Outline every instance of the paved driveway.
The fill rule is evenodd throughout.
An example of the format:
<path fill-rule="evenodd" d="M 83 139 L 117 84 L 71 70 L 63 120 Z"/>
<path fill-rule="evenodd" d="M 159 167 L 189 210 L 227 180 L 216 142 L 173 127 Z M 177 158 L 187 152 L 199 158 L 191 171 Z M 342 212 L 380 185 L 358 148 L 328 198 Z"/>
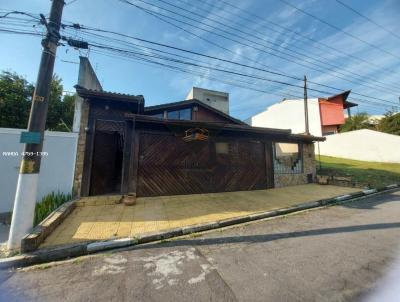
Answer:
<path fill-rule="evenodd" d="M 3 273 L 0 278 L 0 301 L 183 301 L 308 301 L 357 301 L 366 297 L 379 286 L 394 284 L 397 295 L 395 299 L 399 296 L 398 281 L 380 281 L 381 277 L 390 271 L 395 257 L 399 256 L 400 230 L 400 192 L 367 199 L 345 205 L 314 210 L 271 220 L 261 221 L 228 229 L 210 232 L 199 237 L 181 239 L 166 243 L 148 245 L 125 251 L 78 258 L 52 267 L 45 265 L 16 272 Z M 375 301 L 395 302 L 387 298 L 377 297 Z"/>
<path fill-rule="evenodd" d="M 120 237 L 133 237 L 144 233 L 161 231 L 169 229 L 243 216 L 254 213 L 292 206 L 298 204 L 337 196 L 360 190 L 361 189 L 332 186 L 323 186 L 315 184 L 310 184 L 265 190 L 202 194 L 138 198 L 136 206 L 128 207 L 121 204 L 115 204 L 115 197 L 108 197 L 92 198 L 87 202 L 80 202 L 78 206 L 60 226 L 47 238 L 42 247 L 51 246 L 81 241 L 96 240 L 101 240 Z"/>

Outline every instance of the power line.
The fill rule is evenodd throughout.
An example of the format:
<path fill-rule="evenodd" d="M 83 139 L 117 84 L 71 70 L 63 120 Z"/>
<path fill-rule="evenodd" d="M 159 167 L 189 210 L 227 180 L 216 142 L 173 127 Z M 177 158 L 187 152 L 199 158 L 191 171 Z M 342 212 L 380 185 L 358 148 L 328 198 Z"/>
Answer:
<path fill-rule="evenodd" d="M 300 80 L 302 79 L 297 77 L 286 75 L 282 73 L 271 71 L 253 66 L 248 65 L 233 61 L 197 52 L 161 43 L 155 42 L 148 40 L 112 31 L 105 30 L 88 27 L 82 27 L 83 32 L 86 30 L 92 31 L 96 31 L 100 32 L 109 33 L 132 39 L 151 44 L 187 53 L 216 60 L 223 62 L 232 64 L 256 70 L 261 71 L 280 76 L 290 78 L 296 80 Z M 138 45 L 131 42 L 127 42 L 127 43 L 137 46 Z M 157 49 L 146 47 L 147 49 L 157 50 Z M 113 39 L 122 42 L 126 42 L 121 40 Z M 99 36 L 104 38 L 106 36 Z"/>
<path fill-rule="evenodd" d="M 219 69 L 213 68 L 216 70 L 222 72 L 230 73 L 239 76 L 248 77 L 256 79 L 269 81 L 271 80 L 276 83 L 284 85 L 287 85 L 298 88 L 301 86 L 294 85 L 289 83 L 284 83 L 279 81 L 275 81 L 271 79 L 268 79 L 256 76 L 233 72 L 230 70 L 225 70 L 218 68 Z M 210 66 L 206 66 L 198 64 L 189 63 L 181 60 L 178 60 L 172 59 L 173 62 L 175 62 L 183 64 L 187 64 L 198 67 L 208 69 L 210 69 Z M 40 34 L 31 32 L 24 31 L 24 32 L 12 30 L 7 30 L 12 33 L 17 33 L 30 34 L 40 36 Z M 332 93 L 324 91 L 313 89 L 309 89 L 311 90 L 327 94 L 331 94 Z M 171 60 L 171 58 L 162 57 L 160 56 L 154 57 L 154 54 L 153 56 L 154 58 Z M 242 64 L 233 62 L 226 60 L 224 61 L 234 64 L 244 65 Z M 378 105 L 383 106 L 382 105 L 375 102 L 368 101 L 371 103 L 374 103 Z M 143 53 L 139 53 L 139 55 L 144 55 Z M 246 67 L 254 68 L 255 67 L 249 66 Z M 273 93 L 264 91 L 266 93 Z M 153 49 L 158 51 L 160 51 L 157 49 Z M 108 37 L 102 37 L 105 38 L 110 38 Z M 114 51 L 118 49 L 113 49 Z M 148 57 L 148 54 L 144 54 L 147 55 Z M 211 59 L 211 56 L 207 56 L 210 57 Z M 172 54 L 175 55 L 177 54 Z"/>
<path fill-rule="evenodd" d="M 297 61 L 292 60 L 281 56 L 253 46 L 231 38 L 217 33 L 213 31 L 202 28 L 202 30 L 217 36 L 222 37 L 229 40 L 265 53 L 285 60 L 307 68 L 323 73 L 326 71 L 319 69 L 311 67 Z M 175 20 L 175 21 L 197 28 L 199 27 L 184 21 L 176 19 L 176 18 L 165 15 L 158 12 L 157 13 L 149 10 L 145 8 L 132 3 L 126 0 L 120 0 L 137 8 L 163 21 L 189 33 L 193 35 L 199 36 L 195 34 L 174 23 L 168 21 L 163 18 L 164 17 Z M 369 88 L 373 88 L 366 84 L 357 82 L 350 80 L 346 77 L 342 77 L 337 75 L 331 75 L 342 80 L 346 81 Z M 332 87 L 332 86 L 320 84 L 314 82 L 314 84 L 322 86 L 327 88 L 339 90 L 347 90 L 345 89 L 337 89 Z M 260 62 L 256 62 L 258 65 L 264 65 Z M 380 90 L 374 86 L 373 89 Z M 217 30 L 219 28 L 213 28 Z M 388 92 L 385 89 L 384 92 Z M 243 55 L 238 56 L 244 57 Z M 163 17 L 158 16 L 162 15 Z M 250 58 L 245 57 L 246 59 Z M 215 45 L 215 41 L 213 44 Z M 199 23 L 198 21 L 195 22 Z M 270 68 L 269 66 L 266 67 Z"/>
<path fill-rule="evenodd" d="M 303 79 L 296 77 L 292 76 L 252 66 L 236 62 L 209 55 L 207 55 L 197 52 L 184 49 L 178 47 L 172 46 L 165 44 L 151 41 L 120 33 L 96 28 L 82 26 L 82 25 L 63 25 L 66 27 L 77 28 L 81 30 L 97 31 L 105 33 L 109 33 L 132 39 L 151 44 L 168 48 L 200 56 L 205 57 L 223 62 L 232 64 L 256 70 L 284 77 L 301 81 Z M 354 95 L 358 95 L 364 97 L 370 98 L 389 103 L 398 105 L 397 104 L 386 100 L 369 96 L 355 92 L 353 92 Z M 343 91 L 344 89 L 339 88 L 314 82 L 309 80 L 309 83 L 332 89 Z"/>
<path fill-rule="evenodd" d="M 232 35 L 243 39 L 243 37 L 233 34 L 222 29 L 217 27 L 212 26 L 203 22 L 167 9 L 153 4 L 148 4 L 160 9 L 162 9 L 170 12 L 176 15 L 181 16 L 197 23 L 195 25 L 161 13 L 152 11 L 139 5 L 137 5 L 127 0 L 118 0 L 120 1 L 133 6 L 163 21 L 187 32 L 192 35 L 193 33 L 175 24 L 164 19 L 167 18 L 175 21 L 209 33 L 240 44 L 251 48 L 264 53 L 296 64 L 303 67 L 316 71 L 323 73 L 327 71 L 343 75 L 344 77 L 332 74 L 335 77 L 339 79 L 369 88 L 371 88 L 371 86 L 348 79 L 347 75 L 337 71 L 333 71 L 326 68 L 324 70 L 306 65 L 306 64 L 310 64 L 318 67 L 322 67 L 312 62 L 306 62 L 302 63 L 303 59 L 290 54 L 286 54 L 284 55 L 292 57 L 295 59 L 290 59 L 278 54 L 266 50 L 261 48 L 254 47 L 253 45 L 244 43 L 238 40 L 231 38 L 219 33 L 215 32 L 215 30 L 224 32 L 230 35 Z M 275 51 L 275 49 L 258 43 L 251 40 L 245 39 L 252 43 L 258 44 L 264 47 Z M 203 28 L 199 28 L 198 25 L 199 23 L 208 27 L 212 28 L 212 30 L 208 30 Z M 379 85 L 375 84 L 374 89 L 378 90 Z M 386 90 L 380 90 L 387 93 L 388 88 L 382 87 Z M 143 0 L 138 0 L 139 2 L 147 3 Z M 215 45 L 215 42 L 212 43 Z M 399 92 L 395 92 L 396 94 Z M 257 62 L 259 64 L 261 63 Z"/>
<path fill-rule="evenodd" d="M 373 24 L 390 34 L 395 37 L 399 39 L 400 39 L 400 36 L 393 32 L 394 31 L 389 30 L 383 26 L 375 22 L 375 21 L 368 17 L 364 15 L 355 9 L 339 0 L 336 0 L 336 2 L 340 4 L 356 14 L 360 16 L 368 21 Z"/>
<path fill-rule="evenodd" d="M 302 97 L 295 94 L 289 93 L 281 94 L 270 91 L 263 90 L 259 88 L 251 87 L 255 82 L 245 81 L 241 79 L 231 79 L 227 81 L 225 76 L 222 80 L 220 77 L 213 77 L 206 74 L 202 74 L 197 71 L 199 70 L 189 70 L 181 68 L 168 64 L 162 63 L 137 56 L 136 57 L 136 61 L 142 61 L 161 66 L 171 70 L 186 73 L 213 80 L 222 83 L 254 91 L 259 92 L 285 97 L 289 96 L 298 99 Z M 391 107 L 388 105 L 383 105 L 379 103 L 363 100 L 357 100 L 360 101 L 367 102 L 373 106 L 381 108 L 386 106 L 387 107 Z M 108 55 L 94 50 L 92 52 L 99 53 L 104 55 Z M 227 70 L 224 72 L 236 74 Z M 39 36 L 39 34 L 35 33 L 30 33 L 34 35 Z M 133 55 L 128 53 L 128 58 Z M 274 88 L 281 89 L 275 86 Z M 360 105 L 367 106 L 361 103 Z M 122 54 L 123 53 L 126 52 L 122 50 Z M 121 57 L 121 53 L 118 56 Z M 201 65 L 196 67 L 202 67 Z M 142 53 L 138 55 L 143 55 Z M 193 65 L 192 63 L 188 65 Z M 245 74 L 241 76 L 246 76 Z M 311 97 L 316 97 L 315 95 Z M 117 52 L 121 52 L 120 50 Z"/>
<path fill-rule="evenodd" d="M 129 53 L 156 58 L 159 58 L 174 62 L 193 66 L 198 67 L 212 69 L 216 71 L 224 72 L 241 76 L 248 77 L 256 79 L 263 80 L 279 84 L 284 85 L 301 88 L 301 86 L 296 85 L 289 83 L 275 80 L 254 75 L 245 74 L 240 72 L 228 71 L 229 70 L 198 64 L 169 57 L 157 55 L 152 55 L 144 53 L 135 52 L 128 50 L 121 49 L 109 46 L 91 43 L 89 43 L 90 46 L 109 50 L 117 52 Z M 313 90 L 319 92 L 326 93 L 319 90 Z"/>
<path fill-rule="evenodd" d="M 231 81 L 225 81 L 220 78 L 222 77 L 212 77 L 208 75 L 199 73 L 197 68 L 194 72 L 191 68 L 188 70 L 168 64 L 158 62 L 153 60 L 140 57 L 130 54 L 125 54 L 121 53 L 115 56 L 119 58 L 126 57 L 130 59 L 134 58 L 133 60 L 143 64 L 142 60 L 143 61 L 148 63 L 157 65 L 178 71 L 193 74 L 201 77 L 215 80 L 215 81 L 251 90 L 265 93 L 287 97 L 288 96 L 293 97 L 301 100 L 302 96 L 295 95 L 286 93 L 285 95 L 275 93 L 268 91 L 262 90 L 258 88 L 254 88 L 247 86 L 239 86 Z M 373 102 L 367 102 L 378 108 L 386 107 L 390 109 L 390 105 L 383 105 L 379 103 Z M 240 79 L 235 79 L 232 81 L 244 83 L 248 85 L 254 84 L 254 82 L 245 81 Z M 97 53 L 108 56 L 113 56 L 113 55 L 100 51 L 92 50 L 92 52 Z M 223 78 L 224 79 L 228 78 L 225 75 Z M 319 98 L 314 95 L 313 98 Z M 363 103 L 359 105 L 364 105 Z"/>
<path fill-rule="evenodd" d="M 298 80 L 302 80 L 299 78 L 295 77 L 291 77 L 287 75 L 280 73 L 274 72 L 276 73 L 263 69 L 257 69 L 262 71 L 267 72 L 278 75 L 294 79 Z M 315 83 L 313 84 L 328 88 L 338 90 L 345 90 L 343 89 L 317 83 L 310 81 L 310 83 Z M 392 102 L 385 100 L 372 97 L 363 94 L 359 94 L 355 92 L 353 92 L 353 94 L 357 94 L 364 97 L 377 99 L 378 100 L 383 100 L 381 101 L 392 103 Z M 246 67 L 253 68 L 254 68 L 254 66 L 248 66 Z M 226 60 L 225 60 L 226 62 L 233 63 Z M 114 32 L 112 33 L 116 34 L 118 33 Z M 74 27 L 70 25 L 70 27 Z M 244 66 L 243 63 L 242 66 Z M 64 26 L 66 26 L 65 24 Z M 107 32 L 106 30 L 105 32 Z"/>
<path fill-rule="evenodd" d="M 172 55 L 180 58 L 187 59 L 188 59 L 195 62 L 199 62 L 203 63 L 208 64 L 208 62 L 200 61 L 196 57 L 196 59 L 170 52 L 166 51 L 165 51 L 151 47 L 149 47 L 122 40 L 111 38 L 113 42 L 118 42 L 122 44 L 126 45 L 130 47 L 134 46 L 135 49 L 143 49 L 147 51 L 151 50 L 150 51 L 151 55 L 155 53 L 151 51 L 155 51 L 160 53 Z M 103 36 L 91 33 L 89 34 L 92 35 L 103 40 L 107 40 L 107 38 Z M 246 82 L 246 84 L 255 84 L 254 81 L 252 82 Z M 273 88 L 277 88 L 276 85 L 275 87 L 271 87 Z M 231 62 L 227 61 L 225 62 L 229 63 Z M 272 94 L 274 93 L 270 92 L 268 92 Z M 223 77 L 226 78 L 226 76 Z"/>
<path fill-rule="evenodd" d="M 0 20 L 1 18 L 5 18 L 9 16 L 10 15 L 16 14 L 19 15 L 24 15 L 28 16 L 32 18 L 40 21 L 40 18 L 35 16 L 32 14 L 20 11 L 11 11 L 4 14 L 5 15 L 0 16 Z"/>
<path fill-rule="evenodd" d="M 163 51 L 159 51 L 161 50 L 136 44 L 125 41 L 112 38 L 113 43 L 117 42 L 121 43 L 125 45 L 132 46 L 132 45 L 137 46 L 139 46 L 134 48 L 137 49 L 143 49 L 150 50 L 163 53 L 164 54 L 168 54 L 182 58 L 193 60 L 192 58 L 189 58 L 185 56 L 178 55 L 174 53 Z M 368 101 L 368 100 L 357 99 L 353 98 L 355 100 L 362 103 L 366 102 L 370 102 L 376 106 L 380 107 L 385 106 L 385 105 L 380 103 Z M 132 56 L 138 57 L 137 52 L 133 52 L 128 54 L 121 52 L 123 53 L 118 53 L 118 55 L 123 55 L 131 57 Z M 107 40 L 106 37 L 100 35 L 94 34 L 90 34 L 95 36 L 104 40 Z M 150 54 L 154 54 L 154 52 L 148 52 L 144 55 Z M 329 95 L 332 93 L 326 92 L 322 92 Z M 165 59 L 162 57 L 157 57 L 157 59 Z M 195 62 L 199 62 L 198 58 L 197 60 L 196 58 Z M 387 107 L 391 106 L 393 105 L 386 105 Z M 251 82 L 251 84 L 256 84 L 253 82 Z M 177 60 L 173 60 L 174 63 Z M 232 72 L 232 69 L 228 70 Z M 226 75 L 224 75 L 224 78 L 226 78 Z M 290 92 L 293 93 L 298 93 L 296 92 Z M 277 86 L 273 87 L 271 88 L 277 88 L 275 87 Z M 312 97 L 316 97 L 318 96 L 314 96 Z M 298 97 L 296 98 L 300 98 L 302 97 Z M 149 60 L 148 57 L 147 60 Z M 321 92 L 323 91 L 318 91 Z"/>
<path fill-rule="evenodd" d="M 198 68 L 194 71 L 191 69 L 188 70 L 168 64 L 155 61 L 151 59 L 141 57 L 133 54 L 127 53 L 118 53 L 117 57 L 126 57 L 130 59 L 134 58 L 134 61 L 143 61 L 152 64 L 158 65 L 162 67 L 176 71 L 180 71 L 186 73 L 193 74 L 201 77 L 211 79 L 223 83 L 255 91 L 260 92 L 287 97 L 288 96 L 293 97 L 301 100 L 302 96 L 295 95 L 286 93 L 285 95 L 274 93 L 270 91 L 261 90 L 261 89 L 248 86 L 254 84 L 254 82 L 245 81 L 241 79 L 236 79 L 228 81 L 221 80 L 221 77 L 213 77 L 206 74 L 200 74 Z M 389 108 L 392 106 L 388 105 L 383 105 L 379 103 L 367 101 L 372 106 L 380 108 L 384 107 Z M 92 52 L 96 52 L 101 54 L 105 54 L 100 51 L 93 50 Z M 236 82 L 245 83 L 246 87 L 241 84 L 239 86 Z M 224 79 L 228 78 L 225 75 L 223 78 Z M 315 95 L 311 97 L 317 98 Z M 359 105 L 364 105 L 363 103 Z M 107 53 L 104 55 L 108 55 Z"/>
<path fill-rule="evenodd" d="M 278 94 L 273 92 L 251 87 L 250 85 L 254 84 L 254 82 L 246 81 L 238 79 L 230 79 L 230 81 L 225 81 L 226 77 L 222 78 L 213 77 L 205 73 L 201 73 L 196 70 L 189 69 L 185 69 L 168 64 L 158 62 L 151 60 L 145 59 L 135 56 L 128 56 L 126 57 L 121 55 L 109 54 L 109 53 L 96 50 L 92 50 L 93 53 L 96 53 L 110 57 L 115 57 L 123 60 L 125 59 L 139 62 L 141 64 L 155 67 L 164 68 L 174 71 L 174 72 L 185 73 L 197 76 L 201 78 L 211 79 L 218 82 L 254 91 L 274 95 L 285 97 L 289 96 L 296 98 L 301 98 L 300 96 L 291 94 Z M 277 86 L 273 88 L 278 88 Z"/>
<path fill-rule="evenodd" d="M 66 6 L 70 5 L 77 1 L 78 0 L 72 0 L 67 3 L 64 5 Z"/>
<path fill-rule="evenodd" d="M 396 71 L 378 65 L 373 62 L 364 59 L 349 53 L 344 53 L 343 49 L 338 49 L 333 46 L 335 45 L 329 45 L 323 42 L 308 36 L 301 32 L 295 30 L 273 21 L 269 20 L 254 13 L 248 10 L 246 10 L 227 1 L 223 0 L 219 0 L 218 2 L 226 5 L 239 11 L 244 13 L 251 17 L 247 17 L 242 14 L 236 16 L 237 18 L 253 22 L 255 18 L 263 22 L 266 22 L 283 30 L 292 33 L 301 38 L 315 43 L 310 45 L 321 50 L 333 52 L 337 54 L 347 56 L 352 58 L 356 60 L 378 68 L 383 69 L 392 73 Z M 218 9 L 228 13 L 233 13 L 225 8 L 220 6 Z M 266 29 L 276 31 L 271 28 L 267 26 L 261 26 Z M 326 49 L 319 47 L 319 45 L 323 45 Z M 203 5 L 209 5 L 211 4 L 203 3 Z M 177 1 L 183 1 L 179 0 Z"/>
<path fill-rule="evenodd" d="M 102 49 L 113 51 L 119 53 L 129 54 L 136 55 L 143 57 L 147 57 L 153 59 L 159 59 L 190 66 L 205 69 L 217 71 L 222 73 L 227 74 L 259 80 L 270 82 L 291 87 L 294 87 L 302 89 L 303 87 L 299 85 L 295 85 L 287 82 L 277 81 L 273 79 L 263 77 L 255 75 L 247 74 L 240 72 L 229 70 L 212 66 L 199 64 L 169 57 L 133 51 L 122 49 L 117 48 L 99 44 L 88 43 L 93 47 L 96 47 Z M 332 93 L 312 88 L 308 88 L 308 90 L 328 95 Z M 368 102 L 377 104 L 382 106 L 382 104 L 375 102 L 369 101 Z"/>
<path fill-rule="evenodd" d="M 196 36 L 198 36 L 197 35 L 177 25 L 166 20 L 149 10 L 129 2 L 129 1 L 124 0 L 120 0 L 136 7 L 157 18 L 163 21 L 187 32 Z M 311 81 L 308 82 L 310 83 L 327 88 L 337 90 L 342 90 L 340 91 L 347 90 L 347 89 L 333 87 L 328 85 L 318 83 Z M 380 100 L 386 102 L 390 102 L 385 100 L 373 97 L 368 96 L 364 94 L 353 92 L 353 94 L 356 94 L 361 96 L 375 99 Z M 260 51 L 273 55 L 273 56 L 280 57 L 279 55 L 273 54 L 265 51 L 261 49 L 252 47 L 253 48 Z M 336 76 L 334 76 L 340 79 L 344 80 L 355 83 L 354 82 L 342 77 Z M 368 87 L 368 88 L 372 88 L 372 87 L 364 84 L 356 83 L 355 84 Z M 289 60 L 291 59 L 284 59 L 295 63 L 299 65 L 304 66 L 303 64 Z M 193 26 L 189 23 L 183 21 L 177 20 L 178 21 L 185 24 Z M 238 41 L 227 38 L 235 42 L 237 42 L 243 45 L 246 45 Z M 221 36 L 221 35 L 215 33 L 210 31 L 207 32 Z M 255 62 L 261 65 L 263 65 L 263 64 L 259 62 Z M 166 16 L 170 19 L 172 17 Z M 311 67 L 305 66 L 309 69 Z M 317 71 L 324 72 L 320 70 L 319 70 Z M 376 89 L 375 87 L 372 89 Z"/>
<path fill-rule="evenodd" d="M 0 28 L 0 32 L 11 34 L 17 34 L 26 35 L 39 36 L 43 36 L 40 33 L 34 32 L 25 31 L 17 30 L 1 27 Z"/>
<path fill-rule="evenodd" d="M 365 44 L 371 47 L 387 54 L 395 58 L 400 59 L 400 56 L 398 56 L 382 48 L 362 39 L 349 32 L 342 29 L 337 26 L 330 23 L 306 11 L 300 8 L 285 0 L 278 0 L 293 8 L 312 18 L 313 18 L 326 25 L 338 31 L 343 33 L 348 36 Z"/>
<path fill-rule="evenodd" d="M 191 4 L 191 7 L 195 7 L 195 8 L 208 13 L 206 16 L 187 9 L 178 5 L 171 3 L 165 0 L 154 0 L 162 3 L 172 7 L 176 8 L 192 15 L 194 15 L 204 19 L 213 21 L 213 22 L 240 33 L 246 36 L 250 36 L 256 39 L 261 40 L 268 44 L 282 48 L 291 53 L 301 56 L 302 59 L 306 58 L 321 64 L 316 64 L 310 61 L 309 64 L 328 70 L 325 66 L 319 65 L 322 64 L 327 65 L 333 68 L 338 68 L 338 66 L 324 60 L 321 60 L 305 53 L 290 49 L 289 47 L 285 47 L 278 43 L 272 42 L 264 38 L 263 35 L 260 37 L 256 35 L 252 32 L 242 30 L 243 25 L 239 28 L 234 27 L 214 18 L 210 18 L 209 15 L 217 16 L 195 5 Z M 390 90 L 398 95 L 399 91 L 396 91 L 391 88 L 387 88 L 391 85 L 378 81 L 374 78 L 351 71 L 346 68 L 341 67 L 341 71 L 344 71 L 357 77 L 369 79 L 375 81 L 375 86 L 380 87 L 384 89 Z M 245 40 L 251 43 L 254 43 L 272 50 L 278 51 L 271 47 L 268 47 L 263 44 L 257 42 L 223 30 L 223 32 L 230 34 Z M 166 10 L 164 7 L 160 7 L 143 0 L 135 0 L 146 4 L 151 5 L 157 8 L 161 8 L 167 11 L 171 12 L 170 10 Z M 336 70 L 333 71 L 344 76 L 348 76 L 344 73 Z M 298 59 L 299 58 L 290 54 L 284 53 L 284 54 Z M 221 31 L 221 29 L 212 26 L 208 26 L 214 29 Z M 387 87 L 382 86 L 376 84 L 377 83 L 389 86 Z M 227 19 L 223 17 L 219 16 L 218 19 Z M 188 18 L 187 15 L 183 17 Z M 191 17 L 189 20 L 193 20 Z M 319 57 L 325 57 L 320 55 Z M 398 90 L 398 87 L 394 88 Z M 359 81 L 361 79 L 356 79 Z M 177 15 L 184 16 L 179 14 Z M 201 22 L 199 23 L 205 24 Z"/>

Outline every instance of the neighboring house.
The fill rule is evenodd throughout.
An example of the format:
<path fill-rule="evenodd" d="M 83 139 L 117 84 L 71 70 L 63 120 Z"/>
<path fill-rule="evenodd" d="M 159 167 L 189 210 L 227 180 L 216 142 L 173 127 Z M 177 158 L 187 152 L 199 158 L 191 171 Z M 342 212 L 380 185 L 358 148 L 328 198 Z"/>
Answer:
<path fill-rule="evenodd" d="M 225 92 L 223 92 L 211 90 L 195 87 L 193 87 L 188 94 L 186 98 L 186 100 L 196 99 L 216 109 L 225 113 L 225 114 L 229 114 L 229 94 Z"/>
<path fill-rule="evenodd" d="M 209 90 L 193 88 L 190 99 L 177 102 L 146 107 L 144 97 L 140 95 L 130 95 L 108 92 L 90 87 L 97 86 L 97 79 L 91 71 L 86 76 L 93 79 L 93 83 L 82 82 L 88 87 L 76 86 L 79 103 L 80 119 L 75 121 L 75 125 L 79 127 L 79 132 L 74 181 L 74 188 L 77 196 L 83 196 L 107 194 L 132 194 L 136 196 L 155 196 L 264 189 L 306 183 L 314 181 L 316 172 L 315 166 L 314 141 L 323 141 L 323 138 L 306 135 L 292 134 L 290 130 L 252 127 L 228 115 L 228 94 L 223 94 Z M 210 98 L 210 105 L 206 99 L 210 92 L 220 96 L 220 100 Z M 199 91 L 203 92 L 207 102 L 194 98 Z M 89 64 L 80 70 L 92 70 L 88 60 L 81 60 L 81 64 Z"/>
<path fill-rule="evenodd" d="M 339 128 L 345 121 L 345 109 L 350 115 L 350 108 L 358 105 L 347 101 L 350 90 L 327 98 L 313 98 L 308 100 L 308 109 L 309 131 L 311 135 L 318 136 L 322 136 L 337 133 Z M 252 126 L 263 127 L 270 127 L 284 129 L 291 129 L 293 133 L 305 133 L 305 119 L 304 100 L 285 100 L 284 100 L 269 107 L 264 111 L 249 118 L 245 122 Z"/>
<path fill-rule="evenodd" d="M 371 124 L 375 125 L 379 124 L 380 120 L 386 116 L 384 115 L 369 115 L 368 119 L 370 123 L 373 123 Z"/>

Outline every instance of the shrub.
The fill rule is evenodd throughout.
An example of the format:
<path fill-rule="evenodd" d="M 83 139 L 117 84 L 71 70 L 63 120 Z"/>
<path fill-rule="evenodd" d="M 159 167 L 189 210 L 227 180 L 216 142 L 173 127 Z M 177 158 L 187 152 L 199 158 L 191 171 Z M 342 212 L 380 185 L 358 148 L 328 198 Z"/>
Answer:
<path fill-rule="evenodd" d="M 398 135 L 400 135 L 400 113 L 397 113 L 389 112 L 379 121 L 378 126 L 378 130 L 384 132 L 391 134 Z"/>
<path fill-rule="evenodd" d="M 34 226 L 38 225 L 41 221 L 45 219 L 49 214 L 61 205 L 66 202 L 72 199 L 72 194 L 56 193 L 53 192 L 49 194 L 45 196 L 44 196 L 40 202 L 36 203 L 35 209 L 34 220 Z"/>
<path fill-rule="evenodd" d="M 374 125 L 369 121 L 369 117 L 367 113 L 359 113 L 357 114 L 347 118 L 345 122 L 342 126 L 340 126 L 339 132 L 345 132 L 363 129 L 374 129 Z"/>

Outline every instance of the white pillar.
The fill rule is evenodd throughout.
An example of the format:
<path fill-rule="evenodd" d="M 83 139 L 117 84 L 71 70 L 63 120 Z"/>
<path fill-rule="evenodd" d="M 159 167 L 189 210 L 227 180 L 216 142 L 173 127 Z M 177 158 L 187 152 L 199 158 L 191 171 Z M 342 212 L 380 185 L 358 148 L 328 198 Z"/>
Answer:
<path fill-rule="evenodd" d="M 30 232 L 33 226 L 34 212 L 36 203 L 37 189 L 39 174 L 19 174 L 17 189 L 15 197 L 14 206 L 8 243 L 8 250 L 16 250 L 21 248 L 21 242 L 22 238 Z"/>

